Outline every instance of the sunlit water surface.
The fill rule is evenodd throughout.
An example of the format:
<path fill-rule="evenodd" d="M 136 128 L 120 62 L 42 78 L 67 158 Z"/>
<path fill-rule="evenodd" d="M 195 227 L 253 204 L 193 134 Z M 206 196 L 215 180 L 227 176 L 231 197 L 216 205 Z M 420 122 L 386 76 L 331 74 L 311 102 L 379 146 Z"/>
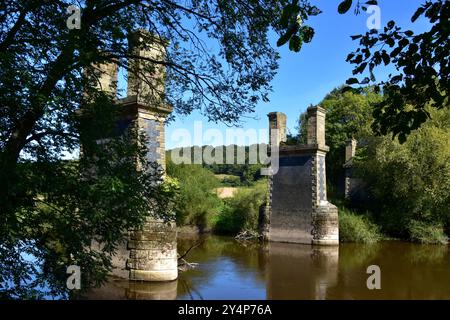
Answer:
<path fill-rule="evenodd" d="M 255 243 L 241 243 L 229 237 L 206 236 L 200 246 L 190 251 L 187 261 L 199 264 L 195 269 L 180 273 L 178 280 L 167 283 L 148 283 L 111 280 L 104 287 L 89 293 L 88 298 L 99 299 L 450 299 L 450 246 L 419 245 L 401 242 L 383 242 L 375 245 L 343 244 L 338 247 L 315 247 L 304 245 L 273 243 L 262 245 Z M 366 283 L 369 276 L 366 268 L 371 265 L 378 265 L 381 271 L 381 290 L 369 290 Z M 196 239 L 179 239 L 178 249 L 181 254 L 200 240 Z"/>

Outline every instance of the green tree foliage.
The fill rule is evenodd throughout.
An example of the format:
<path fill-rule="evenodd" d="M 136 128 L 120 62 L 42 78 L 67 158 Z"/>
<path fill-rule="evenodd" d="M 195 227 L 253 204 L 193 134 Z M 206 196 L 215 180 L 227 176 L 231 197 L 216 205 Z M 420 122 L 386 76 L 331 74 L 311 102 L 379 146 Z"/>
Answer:
<path fill-rule="evenodd" d="M 162 183 L 160 169 L 153 163 L 146 162 L 145 136 L 139 137 L 135 129 L 131 127 L 126 134 L 120 136 L 106 135 L 110 137 L 99 144 L 91 140 L 83 145 L 83 156 L 77 161 L 61 161 L 52 157 L 37 146 L 32 160 L 23 159 L 17 166 L 16 175 L 21 178 L 10 190 L 9 200 L 2 197 L 0 239 L 0 298 L 40 298 L 44 295 L 67 297 L 66 284 L 66 268 L 70 265 L 77 265 L 82 269 L 81 286 L 83 291 L 92 286 L 101 284 L 112 267 L 111 260 L 119 243 L 126 238 L 128 229 L 142 225 L 150 214 L 166 219 L 170 218 L 172 190 Z M 95 124 L 91 123 L 87 128 L 98 130 L 104 134 L 111 126 L 110 122 L 101 121 L 97 118 L 89 117 Z M 102 101 L 91 105 L 90 113 L 112 107 Z M 136 163 L 140 164 L 141 170 L 136 170 Z M 94 241 L 101 246 L 92 245 Z"/>
<path fill-rule="evenodd" d="M 410 20 L 414 23 L 421 17 L 428 19 L 430 29 L 420 34 L 416 34 L 411 30 L 404 30 L 394 21 L 389 21 L 382 30 L 372 29 L 364 35 L 351 36 L 353 40 L 359 40 L 360 47 L 354 52 L 350 53 L 347 58 L 348 62 L 355 65 L 353 75 L 363 75 L 363 79 L 349 78 L 346 84 L 353 85 L 357 84 L 366 85 L 373 82 L 377 91 L 383 91 L 386 98 L 374 109 L 374 119 L 373 128 L 377 134 L 385 135 L 392 132 L 393 137 L 398 136 L 400 142 L 404 142 L 410 133 L 421 126 L 430 116 L 426 106 L 431 106 L 438 109 L 448 107 L 448 102 L 450 83 L 449 75 L 450 29 L 450 0 L 423 0 Z M 303 16 L 305 12 L 312 16 L 320 14 L 320 9 L 310 5 L 308 1 L 292 0 L 291 4 L 284 7 L 280 22 L 281 26 L 287 26 L 287 30 L 278 41 L 278 45 L 289 43 L 289 49 L 295 52 L 300 50 L 302 44 L 309 41 L 314 34 L 314 30 L 308 26 L 303 26 Z M 371 5 L 382 5 L 384 1 L 376 0 L 342 0 L 338 6 L 337 11 L 341 14 L 348 13 L 353 6 L 355 15 L 365 10 Z M 377 83 L 374 73 L 376 67 L 391 65 L 398 71 L 389 76 L 388 80 Z M 409 109 L 407 105 L 415 105 L 414 109 Z"/>
<path fill-rule="evenodd" d="M 319 105 L 327 110 L 326 119 L 326 143 L 330 148 L 326 160 L 328 180 L 336 187 L 343 178 L 343 165 L 345 162 L 345 148 L 347 141 L 354 138 L 363 144 L 366 136 L 371 135 L 371 125 L 373 121 L 372 112 L 374 104 L 379 103 L 382 99 L 380 95 L 373 92 L 372 88 L 368 88 L 355 92 L 345 91 L 343 87 L 332 90 Z"/>
<path fill-rule="evenodd" d="M 222 174 L 231 175 L 239 177 L 239 181 L 238 185 L 247 186 L 251 185 L 256 181 L 262 178 L 260 171 L 265 165 L 260 163 L 262 159 L 256 159 L 257 164 L 249 163 L 255 161 L 253 158 L 250 162 L 250 152 L 257 152 L 257 156 L 259 157 L 259 150 L 268 150 L 268 146 L 265 144 L 254 144 L 249 146 L 241 146 L 233 145 L 212 147 L 210 146 L 197 146 L 178 148 L 166 151 L 166 155 L 170 159 L 173 154 L 179 157 L 187 156 L 185 159 L 191 163 L 200 164 L 205 168 L 216 174 Z M 222 152 L 222 157 L 218 157 L 214 158 L 221 163 L 206 163 L 203 156 L 205 152 L 210 152 L 212 156 L 218 155 Z M 227 155 L 228 150 L 232 150 L 231 154 L 232 156 L 230 160 Z M 235 184 L 234 178 L 227 183 Z M 205 150 L 206 148 L 210 148 L 210 150 Z"/>
<path fill-rule="evenodd" d="M 376 210 L 378 218 L 384 229 L 390 234 L 408 238 L 410 234 L 408 227 L 411 221 L 419 221 L 444 226 L 448 229 L 450 222 L 450 113 L 448 108 L 439 110 L 429 107 L 427 111 L 431 116 L 431 120 L 409 136 L 407 143 L 401 144 L 386 137 L 372 137 L 367 145 L 361 153 L 362 157 L 357 163 L 358 175 L 364 178 L 376 199 Z"/>
<path fill-rule="evenodd" d="M 289 42 L 289 49 L 295 52 L 299 52 L 303 44 L 311 42 L 314 36 L 315 32 L 313 28 L 305 24 L 305 21 L 311 16 L 316 16 L 322 12 L 315 6 L 310 4 L 309 1 L 302 1 L 294 0 L 284 6 L 279 20 L 279 24 L 285 31 L 280 37 L 277 42 L 277 46 L 282 46 Z"/>
<path fill-rule="evenodd" d="M 374 243 L 379 241 L 382 239 L 382 235 L 380 234 L 379 227 L 368 219 L 367 215 L 359 215 L 355 213 L 344 208 L 339 208 L 339 237 L 341 242 L 368 243 Z"/>
<path fill-rule="evenodd" d="M 368 88 L 351 91 L 346 91 L 344 86 L 333 90 L 328 94 L 324 98 L 319 105 L 326 110 L 326 142 L 330 149 L 326 156 L 327 177 L 333 188 L 338 186 L 342 181 L 344 172 L 343 166 L 345 162 L 345 148 L 347 141 L 353 138 L 357 139 L 360 143 L 364 144 L 366 137 L 372 135 L 371 125 L 373 121 L 372 112 L 374 105 L 382 100 L 382 96 L 375 93 L 372 88 Z M 307 125 L 307 112 L 300 114 L 299 121 L 299 142 L 306 143 Z"/>
<path fill-rule="evenodd" d="M 429 30 L 420 34 L 416 34 L 411 30 L 405 30 L 398 26 L 395 21 L 389 21 L 382 31 L 372 30 L 364 35 L 353 36 L 354 41 L 359 39 L 359 48 L 354 52 L 348 55 L 347 61 L 355 65 L 354 75 L 369 73 L 364 79 L 351 78 L 346 83 L 351 84 L 366 84 L 376 81 L 374 71 L 376 67 L 392 64 L 397 71 L 389 76 L 388 80 L 376 84 L 376 90 L 383 91 L 385 98 L 374 110 L 375 121 L 373 125 L 375 132 L 385 135 L 389 132 L 398 137 L 400 142 L 405 142 L 407 136 L 430 118 L 429 106 L 437 109 L 448 108 L 449 104 L 448 100 L 450 84 L 449 74 L 450 68 L 449 54 L 450 50 L 450 0 L 436 0 L 432 1 L 424 1 L 411 18 L 412 23 L 422 17 L 428 18 Z M 352 4 L 352 0 L 346 0 L 340 5 L 341 13 L 347 12 Z M 409 109 L 408 105 L 415 105 Z"/>
<path fill-rule="evenodd" d="M 183 164 L 177 165 L 170 161 L 167 161 L 167 174 L 178 181 L 179 189 L 176 199 L 177 207 L 176 213 L 177 223 L 180 225 L 194 225 L 199 227 L 200 229 L 211 228 L 211 221 L 212 217 L 218 214 L 223 204 L 216 194 L 215 189 L 219 186 L 219 182 L 212 172 L 204 168 L 200 165 L 187 165 Z"/>
<path fill-rule="evenodd" d="M 238 233 L 245 230 L 257 232 L 258 228 L 259 211 L 262 204 L 266 201 L 267 193 L 267 181 L 264 180 L 259 182 L 252 187 L 240 188 L 236 194 L 231 198 L 225 200 L 225 206 L 216 219 L 215 228 L 217 232 L 236 235 Z"/>
<path fill-rule="evenodd" d="M 259 208 L 266 201 L 267 193 L 267 180 L 263 179 L 255 183 L 252 186 L 240 187 L 232 198 L 220 199 L 217 195 L 216 190 L 219 186 L 219 181 L 210 170 L 199 165 L 195 164 L 190 165 L 182 164 L 175 164 L 169 160 L 167 163 L 167 172 L 170 177 L 176 180 L 178 188 L 176 199 L 177 207 L 176 205 L 177 223 L 180 225 L 191 225 L 198 226 L 202 232 L 206 230 L 235 235 L 241 231 L 245 230 L 258 231 L 258 226 Z"/>
<path fill-rule="evenodd" d="M 408 224 L 408 229 L 411 241 L 420 243 L 425 244 L 447 244 L 448 240 L 443 228 L 442 224 L 436 223 L 430 223 L 413 220 Z"/>

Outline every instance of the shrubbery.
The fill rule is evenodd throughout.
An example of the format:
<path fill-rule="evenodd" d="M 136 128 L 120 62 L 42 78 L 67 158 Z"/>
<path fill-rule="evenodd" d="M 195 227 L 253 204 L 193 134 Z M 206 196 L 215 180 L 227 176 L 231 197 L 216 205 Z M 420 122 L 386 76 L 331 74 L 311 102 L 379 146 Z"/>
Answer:
<path fill-rule="evenodd" d="M 177 225 L 195 225 L 202 229 L 213 227 L 211 219 L 219 213 L 223 206 L 222 200 L 218 198 L 215 192 L 215 188 L 219 187 L 219 182 L 213 173 L 199 165 L 176 165 L 168 160 L 167 167 L 167 174 L 179 181 L 179 191 L 177 197 Z"/>
<path fill-rule="evenodd" d="M 377 225 L 370 221 L 367 216 L 359 215 L 355 213 L 344 208 L 339 208 L 339 234 L 341 243 L 342 242 L 369 243 L 374 243 L 381 240 L 382 236 Z"/>
<path fill-rule="evenodd" d="M 411 241 L 420 243 L 425 244 L 446 244 L 448 241 L 447 237 L 444 232 L 442 225 L 436 224 L 431 224 L 424 222 L 416 221 L 414 220 L 409 223 L 408 228 L 410 235 Z"/>
<path fill-rule="evenodd" d="M 437 233 L 443 233 L 444 227 L 450 228 L 450 109 L 441 110 L 430 110 L 431 119 L 424 124 L 421 128 L 411 133 L 404 145 L 388 137 L 371 137 L 362 153 L 362 157 L 356 162 L 358 175 L 366 181 L 375 200 L 371 209 L 376 214 L 377 222 L 383 227 L 383 231 L 393 236 L 423 242 L 441 242 L 436 240 Z M 441 227 L 424 227 L 427 226 L 443 226 Z M 426 237 L 430 237 L 427 241 Z"/>
<path fill-rule="evenodd" d="M 267 194 L 267 181 L 264 180 L 259 182 L 252 187 L 240 188 L 233 198 L 224 199 L 224 205 L 223 209 L 217 217 L 215 225 L 215 230 L 220 233 L 236 234 L 244 230 L 249 230 L 254 231 L 258 229 L 259 208 L 265 201 Z"/>
<path fill-rule="evenodd" d="M 214 230 L 219 233 L 236 234 L 243 230 L 257 230 L 258 222 L 259 208 L 266 198 L 267 186 L 267 180 L 258 181 L 253 187 L 244 187 L 240 188 L 233 198 L 221 199 L 217 196 L 215 190 L 220 186 L 220 182 L 210 170 L 204 168 L 200 165 L 176 165 L 168 160 L 167 167 L 167 174 L 178 181 L 177 210 L 177 224 L 181 226 L 184 225 L 194 225 L 202 229 Z"/>

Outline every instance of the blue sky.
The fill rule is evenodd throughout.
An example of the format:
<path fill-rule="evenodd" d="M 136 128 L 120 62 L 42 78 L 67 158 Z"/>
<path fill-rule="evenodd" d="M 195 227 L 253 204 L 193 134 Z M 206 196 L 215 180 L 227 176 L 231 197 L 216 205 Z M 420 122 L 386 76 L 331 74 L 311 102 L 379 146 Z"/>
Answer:
<path fill-rule="evenodd" d="M 357 41 L 352 41 L 350 36 L 368 31 L 366 24 L 369 15 L 364 12 L 357 16 L 350 12 L 345 15 L 338 15 L 337 7 L 341 0 L 311 0 L 324 12 L 320 15 L 312 18 L 308 23 L 314 28 L 316 33 L 312 43 L 304 45 L 299 53 L 290 52 L 286 46 L 279 49 L 281 57 L 279 61 L 280 66 L 277 74 L 272 83 L 273 91 L 270 95 L 270 102 L 258 104 L 254 116 L 258 119 L 244 119 L 243 129 L 268 129 L 267 113 L 274 111 L 284 112 L 288 118 L 288 128 L 295 133 L 297 116 L 311 104 L 318 104 L 326 94 L 336 87 L 344 83 L 347 78 L 351 77 L 352 66 L 345 62 L 347 55 L 357 48 Z M 423 31 L 426 26 L 426 22 L 423 18 L 412 24 L 410 19 L 423 0 L 380 0 L 379 4 L 381 11 L 382 26 L 386 25 L 388 21 L 395 20 L 399 26 L 406 27 L 416 31 Z M 203 130 L 210 128 L 219 129 L 225 137 L 225 131 L 228 127 L 222 124 L 208 123 L 204 117 L 196 112 L 186 117 L 177 117 L 175 121 L 167 125 L 166 133 L 166 148 L 170 149 L 180 145 L 172 139 L 172 135 L 176 129 L 183 128 L 193 133 L 194 121 L 202 121 Z M 384 79 L 390 70 L 379 70 L 376 74 L 379 80 Z M 277 38 L 274 34 L 270 39 L 275 47 Z M 264 136 L 260 142 L 267 141 Z M 256 141 L 248 141 L 249 144 Z"/>

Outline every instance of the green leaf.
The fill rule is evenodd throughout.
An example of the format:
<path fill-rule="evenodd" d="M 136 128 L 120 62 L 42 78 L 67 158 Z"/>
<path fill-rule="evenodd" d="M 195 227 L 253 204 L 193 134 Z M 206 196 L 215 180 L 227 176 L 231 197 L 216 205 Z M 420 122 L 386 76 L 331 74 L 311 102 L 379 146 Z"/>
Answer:
<path fill-rule="evenodd" d="M 355 36 L 351 36 L 352 41 L 353 40 L 356 40 L 363 37 L 361 36 L 363 35 L 353 35 Z"/>
<path fill-rule="evenodd" d="M 301 34 L 302 38 L 305 43 L 310 43 L 312 40 L 315 34 L 315 33 L 314 29 L 308 26 L 305 26 L 301 28 Z"/>
<path fill-rule="evenodd" d="M 366 77 L 359 83 L 364 85 L 368 84 L 369 84 L 369 83 L 371 79 L 367 77 Z"/>
<path fill-rule="evenodd" d="M 289 48 L 291 51 L 298 52 L 300 51 L 302 45 L 302 41 L 300 37 L 296 35 L 295 35 L 291 37 L 289 44 Z"/>
<path fill-rule="evenodd" d="M 282 46 L 287 43 L 294 34 L 298 31 L 299 27 L 299 25 L 297 24 L 292 24 L 288 29 L 285 34 L 281 36 L 277 42 L 277 46 L 279 47 Z"/>
<path fill-rule="evenodd" d="M 342 93 L 351 92 L 355 89 L 349 86 L 345 86 L 342 90 Z"/>
<path fill-rule="evenodd" d="M 397 56 L 403 49 L 402 47 L 398 47 L 396 48 L 391 52 L 390 56 L 393 58 Z"/>
<path fill-rule="evenodd" d="M 341 14 L 345 14 L 351 8 L 352 4 L 352 0 L 345 0 L 339 4 L 338 8 L 338 12 Z"/>
<path fill-rule="evenodd" d="M 294 16 L 298 15 L 300 9 L 298 5 L 296 4 L 289 4 L 284 7 L 280 20 L 280 24 L 283 28 L 287 28 L 289 25 L 290 18 Z"/>
<path fill-rule="evenodd" d="M 356 78 L 349 78 L 346 82 L 346 84 L 351 85 L 360 83 L 358 82 L 360 81 Z"/>
<path fill-rule="evenodd" d="M 382 53 L 382 58 L 385 65 L 388 65 L 390 62 L 390 57 L 384 49 Z"/>
<path fill-rule="evenodd" d="M 411 19 L 412 22 L 415 22 L 425 11 L 426 10 L 425 7 L 420 7 L 414 14 Z"/>
<path fill-rule="evenodd" d="M 277 42 L 277 46 L 280 47 L 284 45 L 284 44 L 288 42 L 291 36 L 291 35 L 287 33 L 283 35 L 279 38 Z"/>

